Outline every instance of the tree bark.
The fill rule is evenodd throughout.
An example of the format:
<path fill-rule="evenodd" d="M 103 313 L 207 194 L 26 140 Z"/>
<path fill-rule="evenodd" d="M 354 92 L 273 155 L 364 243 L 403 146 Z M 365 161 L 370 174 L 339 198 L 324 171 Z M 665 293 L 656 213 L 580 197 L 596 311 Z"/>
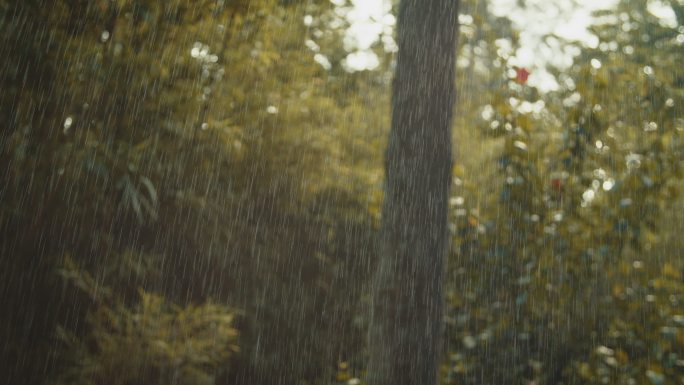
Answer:
<path fill-rule="evenodd" d="M 443 332 L 443 280 L 446 255 L 449 243 L 447 223 L 448 199 L 452 168 L 451 129 L 456 93 L 454 80 L 458 24 L 458 0 L 402 0 L 399 6 L 397 30 L 398 55 L 392 94 L 392 122 L 385 162 L 386 184 L 382 215 L 379 265 L 374 277 L 371 323 L 369 334 L 369 353 L 368 384 L 373 385 L 436 385 Z"/>

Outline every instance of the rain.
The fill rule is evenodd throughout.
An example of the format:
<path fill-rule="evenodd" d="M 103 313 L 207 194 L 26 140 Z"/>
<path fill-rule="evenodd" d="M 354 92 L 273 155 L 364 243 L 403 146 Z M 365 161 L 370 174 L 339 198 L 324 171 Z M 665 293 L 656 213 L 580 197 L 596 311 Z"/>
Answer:
<path fill-rule="evenodd" d="M 0 385 L 502 385 L 671 385 L 684 383 L 684 122 L 684 2 L 675 0 L 0 0 Z"/>

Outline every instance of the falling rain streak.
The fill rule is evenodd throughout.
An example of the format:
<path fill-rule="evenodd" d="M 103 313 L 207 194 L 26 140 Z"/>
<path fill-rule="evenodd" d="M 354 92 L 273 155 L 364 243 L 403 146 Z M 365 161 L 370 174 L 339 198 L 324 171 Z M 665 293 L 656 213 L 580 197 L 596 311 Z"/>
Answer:
<path fill-rule="evenodd" d="M 307 384 L 311 385 L 460 384 L 676 384 L 684 381 L 684 180 L 684 69 L 684 6 L 680 1 L 628 0 L 560 2 L 496 0 L 309 0 L 96 0 L 90 1 L 0 0 L 0 207 L 0 383 L 15 385 L 168 385 Z"/>

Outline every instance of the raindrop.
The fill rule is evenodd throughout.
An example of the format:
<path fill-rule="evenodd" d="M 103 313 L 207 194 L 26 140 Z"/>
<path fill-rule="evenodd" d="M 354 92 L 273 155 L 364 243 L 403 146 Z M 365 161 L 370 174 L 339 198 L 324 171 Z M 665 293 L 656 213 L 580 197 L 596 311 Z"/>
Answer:
<path fill-rule="evenodd" d="M 513 144 L 514 147 L 522 151 L 526 151 L 528 150 L 528 146 L 524 142 L 520 141 L 514 141 Z"/>
<path fill-rule="evenodd" d="M 665 103 L 667 107 L 673 107 L 674 105 L 674 100 L 672 98 L 668 98 Z"/>
<path fill-rule="evenodd" d="M 656 131 L 658 127 L 658 126 L 656 122 L 648 122 L 644 124 L 644 131 L 649 132 Z"/>
<path fill-rule="evenodd" d="M 63 132 L 66 134 L 69 130 L 71 127 L 73 123 L 73 118 L 70 116 L 68 116 L 65 120 L 63 124 Z"/>
<path fill-rule="evenodd" d="M 600 168 L 593 170 L 593 174 L 596 178 L 601 179 L 605 179 L 606 175 L 606 171 L 601 168 Z"/>
<path fill-rule="evenodd" d="M 191 55 L 193 58 L 197 58 L 200 56 L 202 47 L 202 43 L 198 42 L 195 42 L 191 50 Z"/>
<path fill-rule="evenodd" d="M 271 114 L 275 114 L 278 113 L 278 108 L 275 106 L 271 105 L 266 108 L 267 113 Z"/>
<path fill-rule="evenodd" d="M 492 106 L 488 104 L 483 109 L 481 115 L 482 119 L 486 120 L 490 120 L 493 118 L 494 114 L 494 110 Z"/>
<path fill-rule="evenodd" d="M 632 153 L 633 154 L 630 154 L 625 157 L 626 165 L 628 169 L 633 170 L 639 168 L 641 165 L 641 160 L 642 156 L 640 154 L 636 154 Z"/>
<path fill-rule="evenodd" d="M 595 191 L 592 189 L 588 189 L 583 193 L 582 197 L 585 202 L 591 202 L 595 197 Z"/>
<path fill-rule="evenodd" d="M 109 40 L 110 36 L 110 32 L 106 30 L 104 30 L 101 34 L 100 38 L 101 42 L 105 43 L 106 42 Z"/>
<path fill-rule="evenodd" d="M 592 183 L 592 187 L 594 190 L 598 190 L 601 186 L 601 182 L 598 180 L 593 180 Z"/>
<path fill-rule="evenodd" d="M 464 346 L 468 349 L 472 349 L 476 347 L 477 343 L 476 339 L 472 336 L 468 335 L 464 337 L 463 336 L 462 342 Z"/>
<path fill-rule="evenodd" d="M 615 180 L 611 178 L 606 180 L 605 180 L 602 185 L 603 190 L 605 191 L 609 191 L 613 188 L 615 184 Z"/>
<path fill-rule="evenodd" d="M 645 66 L 643 69 L 644 74 L 649 75 L 647 76 L 652 76 L 654 73 L 653 68 L 650 66 Z"/>
<path fill-rule="evenodd" d="M 598 59 L 594 58 L 592 58 L 590 62 L 592 68 L 597 69 L 601 68 L 602 64 Z"/>
<path fill-rule="evenodd" d="M 320 46 L 317 43 L 310 39 L 308 39 L 304 42 L 307 47 L 308 48 L 314 52 L 318 52 L 320 50 Z"/>
<path fill-rule="evenodd" d="M 459 15 L 458 16 L 458 20 L 460 25 L 469 25 L 473 23 L 474 19 L 471 15 L 461 14 Z"/>
<path fill-rule="evenodd" d="M 209 126 L 208 123 L 205 122 L 201 124 L 201 129 L 203 130 L 207 130 Z"/>
<path fill-rule="evenodd" d="M 571 96 L 568 97 L 563 100 L 563 105 L 566 107 L 571 107 L 575 105 L 581 101 L 581 96 L 578 92 L 574 92 Z"/>
<path fill-rule="evenodd" d="M 600 346 L 596 349 L 596 353 L 600 355 L 607 356 L 611 356 L 614 354 L 614 350 L 609 348 L 605 346 Z"/>
<path fill-rule="evenodd" d="M 332 64 L 326 56 L 319 53 L 318 53 L 314 55 L 314 61 L 315 61 L 322 66 L 325 70 L 329 70 L 332 68 Z"/>
<path fill-rule="evenodd" d="M 313 22 L 313 17 L 310 15 L 305 15 L 303 19 L 304 25 L 309 26 L 311 26 Z"/>
<path fill-rule="evenodd" d="M 452 197 L 450 200 L 450 204 L 454 206 L 460 206 L 464 204 L 464 198 L 459 196 L 460 197 Z"/>
<path fill-rule="evenodd" d="M 606 357 L 604 360 L 605 364 L 612 367 L 617 367 L 618 363 L 618 361 L 613 357 Z"/>

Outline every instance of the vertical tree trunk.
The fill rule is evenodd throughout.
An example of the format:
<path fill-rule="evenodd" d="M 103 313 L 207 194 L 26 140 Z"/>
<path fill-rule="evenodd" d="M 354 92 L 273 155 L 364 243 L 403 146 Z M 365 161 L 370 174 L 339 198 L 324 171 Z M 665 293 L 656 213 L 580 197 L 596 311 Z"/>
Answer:
<path fill-rule="evenodd" d="M 386 157 L 386 187 L 382 215 L 380 261 L 373 283 L 373 300 L 369 344 L 370 359 L 367 380 L 370 385 L 436 385 L 443 327 L 443 274 L 448 243 L 447 214 L 452 165 L 451 126 L 456 93 L 454 79 L 457 38 L 458 0 L 401 0 L 399 7 L 397 33 L 399 50 L 393 88 L 391 129 Z"/>

